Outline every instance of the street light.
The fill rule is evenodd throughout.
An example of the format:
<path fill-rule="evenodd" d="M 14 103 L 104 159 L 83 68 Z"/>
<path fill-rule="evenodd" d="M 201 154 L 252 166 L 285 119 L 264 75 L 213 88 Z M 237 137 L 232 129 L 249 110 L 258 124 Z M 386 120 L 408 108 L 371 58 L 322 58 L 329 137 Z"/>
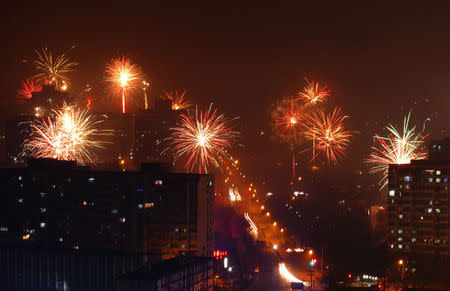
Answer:
<path fill-rule="evenodd" d="M 313 250 L 312 249 L 308 251 L 309 256 L 310 255 L 313 255 Z"/>

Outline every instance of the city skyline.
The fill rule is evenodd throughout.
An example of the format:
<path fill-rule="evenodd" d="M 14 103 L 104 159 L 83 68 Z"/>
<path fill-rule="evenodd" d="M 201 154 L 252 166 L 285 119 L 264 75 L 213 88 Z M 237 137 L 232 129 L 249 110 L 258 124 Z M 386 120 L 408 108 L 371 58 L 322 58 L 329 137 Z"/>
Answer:
<path fill-rule="evenodd" d="M 444 274 L 448 268 L 450 133 L 449 101 L 450 45 L 447 35 L 449 5 L 445 3 L 359 2 L 336 3 L 300 2 L 279 4 L 259 3 L 155 3 L 151 1 L 137 4 L 67 3 L 8 3 L 0 23 L 0 31 L 6 44 L 0 48 L 0 177 L 6 197 L 0 217 L 0 265 L 5 262 L 0 280 L 13 289 L 33 287 L 77 291 L 81 288 L 121 291 L 141 291 L 144 285 L 159 290 L 232 288 L 282 290 L 323 290 L 352 287 L 394 288 L 423 286 L 444 289 L 450 283 Z M 90 286 L 90 271 L 79 270 L 84 261 L 88 268 L 97 268 L 96 278 Z M 98 250 L 91 260 L 83 257 Z"/>

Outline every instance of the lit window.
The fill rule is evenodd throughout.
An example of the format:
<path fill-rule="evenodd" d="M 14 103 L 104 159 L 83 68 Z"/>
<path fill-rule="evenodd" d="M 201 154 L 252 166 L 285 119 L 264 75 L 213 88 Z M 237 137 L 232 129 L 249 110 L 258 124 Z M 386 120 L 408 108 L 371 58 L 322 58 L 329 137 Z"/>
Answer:
<path fill-rule="evenodd" d="M 402 237 L 398 237 L 398 241 L 402 241 L 404 239 Z"/>
<path fill-rule="evenodd" d="M 435 242 L 436 244 L 440 243 L 440 239 L 436 239 Z"/>
<path fill-rule="evenodd" d="M 154 183 L 156 185 L 162 185 L 163 184 L 162 180 L 155 180 Z"/>
<path fill-rule="evenodd" d="M 95 178 L 94 177 L 90 177 L 89 179 L 88 177 L 88 181 L 91 183 L 95 182 Z"/>
<path fill-rule="evenodd" d="M 19 203 L 23 203 L 23 198 L 18 198 L 17 201 Z"/>
<path fill-rule="evenodd" d="M 143 208 L 143 204 L 138 204 L 138 208 L 141 209 Z"/>
<path fill-rule="evenodd" d="M 401 230 L 400 228 L 398 231 L 399 234 L 402 234 L 403 232 L 402 228 Z"/>
<path fill-rule="evenodd" d="M 440 209 L 438 208 L 435 209 L 436 213 L 440 213 Z"/>
<path fill-rule="evenodd" d="M 209 181 L 209 186 L 212 186 L 213 184 L 213 182 L 211 181 Z"/>
<path fill-rule="evenodd" d="M 434 210 L 432 208 L 428 208 L 427 211 L 429 213 L 430 213 Z"/>
<path fill-rule="evenodd" d="M 433 205 L 433 201 L 429 201 L 429 205 Z"/>
<path fill-rule="evenodd" d="M 413 237 L 411 240 L 412 242 L 416 242 L 416 238 Z"/>
<path fill-rule="evenodd" d="M 391 234 L 394 234 L 394 230 L 392 228 L 390 231 Z"/>
<path fill-rule="evenodd" d="M 118 214 L 119 212 L 119 210 L 117 209 L 113 209 L 112 212 L 112 214 Z"/>
<path fill-rule="evenodd" d="M 436 178 L 436 183 L 440 183 L 441 182 L 441 178 Z"/>
<path fill-rule="evenodd" d="M 1 228 L 0 226 L 0 231 L 5 232 L 9 231 L 8 230 L 8 227 L 6 226 L 2 226 Z"/>
<path fill-rule="evenodd" d="M 46 193 L 44 192 L 40 192 L 40 194 L 42 198 L 45 197 Z"/>
<path fill-rule="evenodd" d="M 143 192 L 143 189 L 142 188 L 138 188 L 137 191 L 138 192 Z"/>
<path fill-rule="evenodd" d="M 403 219 L 403 214 L 399 214 L 399 219 Z"/>
<path fill-rule="evenodd" d="M 401 245 L 400 243 L 398 246 L 399 249 L 402 249 L 403 247 L 402 243 Z"/>
<path fill-rule="evenodd" d="M 394 248 L 394 244 L 390 244 L 390 248 Z"/>
<path fill-rule="evenodd" d="M 395 190 L 389 190 L 389 196 L 393 196 L 391 197 L 395 196 Z"/>
<path fill-rule="evenodd" d="M 449 182 L 448 181 L 448 178 L 444 178 L 443 181 L 445 183 Z"/>
<path fill-rule="evenodd" d="M 121 223 L 125 223 L 126 219 L 125 217 L 121 217 L 120 220 Z"/>
<path fill-rule="evenodd" d="M 46 223 L 45 222 L 41 222 L 40 225 L 41 228 L 45 228 L 46 227 Z"/>
<path fill-rule="evenodd" d="M 391 203 L 394 203 L 396 201 L 393 199 L 391 199 Z"/>
<path fill-rule="evenodd" d="M 440 170 L 436 170 L 436 175 L 441 175 L 441 171 Z"/>
<path fill-rule="evenodd" d="M 45 213 L 46 212 L 46 208 L 40 208 L 41 213 Z"/>
<path fill-rule="evenodd" d="M 409 176 L 405 176 L 404 179 L 404 181 L 409 182 L 411 181 L 411 177 Z"/>
<path fill-rule="evenodd" d="M 21 177 L 20 175 L 18 178 L 19 181 L 22 181 L 23 179 L 22 175 Z"/>
<path fill-rule="evenodd" d="M 146 208 L 150 208 L 154 207 L 154 203 L 153 202 L 151 203 L 145 203 L 144 206 Z"/>
<path fill-rule="evenodd" d="M 428 180 L 428 182 L 432 183 L 433 182 L 433 178 L 429 177 Z"/>

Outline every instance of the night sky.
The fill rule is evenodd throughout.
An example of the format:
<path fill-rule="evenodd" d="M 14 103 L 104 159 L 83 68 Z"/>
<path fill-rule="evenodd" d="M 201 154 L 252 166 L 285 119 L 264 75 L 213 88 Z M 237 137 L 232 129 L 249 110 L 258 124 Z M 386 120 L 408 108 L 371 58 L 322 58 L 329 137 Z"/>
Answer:
<path fill-rule="evenodd" d="M 5 5 L 0 19 L 0 30 L 3 40 L 0 49 L 0 98 L 13 98 L 21 80 L 32 73 L 31 64 L 21 61 L 34 59 L 34 49 L 45 46 L 58 53 L 68 50 L 72 45 L 77 46 L 68 52 L 69 56 L 79 63 L 79 70 L 71 75 L 75 95 L 86 83 L 102 87 L 102 72 L 109 58 L 127 55 L 142 67 L 152 84 L 151 97 L 157 97 L 163 89 L 187 88 L 193 102 L 205 108 L 211 101 L 230 117 L 240 116 L 243 148 L 238 149 L 238 155 L 244 156 L 255 173 L 268 176 L 275 168 L 275 161 L 289 161 L 289 149 L 275 140 L 270 131 L 270 106 L 280 97 L 294 94 L 304 86 L 304 77 L 324 82 L 332 91 L 332 103 L 341 106 L 350 117 L 346 124 L 349 129 L 361 132 L 355 136 L 347 158 L 341 162 L 341 167 L 363 168 L 362 160 L 369 152 L 372 133 L 381 133 L 385 122 L 401 123 L 404 115 L 415 103 L 412 119 L 421 129 L 424 118 L 432 116 L 427 126 L 434 138 L 446 136 L 449 131 L 442 133 L 450 120 L 448 114 L 450 86 L 450 72 L 449 3 L 429 1 L 416 5 L 408 1 L 366 1 L 298 1 L 297 5 L 263 5 L 259 2 L 239 4 L 228 1 L 224 2 L 178 4 L 174 0 L 165 5 L 139 4 L 123 1 L 116 5 L 107 2 L 100 4 L 89 3 L 71 6 L 62 1 L 56 3 Z M 266 136 L 258 136 L 259 130 L 265 130 Z"/>

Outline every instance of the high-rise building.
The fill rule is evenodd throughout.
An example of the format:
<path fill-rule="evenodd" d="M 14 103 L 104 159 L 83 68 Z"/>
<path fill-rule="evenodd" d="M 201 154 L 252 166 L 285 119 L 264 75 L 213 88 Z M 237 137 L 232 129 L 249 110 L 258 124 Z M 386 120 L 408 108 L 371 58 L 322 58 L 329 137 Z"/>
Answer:
<path fill-rule="evenodd" d="M 394 165 L 389 165 L 388 202 L 388 237 L 389 249 L 395 257 L 407 260 L 411 272 L 430 270 L 434 268 L 441 268 L 437 270 L 450 270 L 449 265 L 450 254 L 449 243 L 450 224 L 449 207 L 450 197 L 449 190 L 450 168 L 450 147 L 444 147 L 441 142 L 433 142 L 430 147 L 430 158 L 426 160 L 413 160 L 410 164 Z"/>
<path fill-rule="evenodd" d="M 177 290 L 197 290 L 206 291 L 213 290 L 214 281 L 213 268 L 214 259 L 210 258 L 189 256 L 179 256 L 156 264 L 145 266 L 135 271 L 122 276 L 118 281 L 118 291 L 122 291 Z"/>
<path fill-rule="evenodd" d="M 73 162 L 66 162 L 39 159 L 29 161 L 28 167 L 0 168 L 0 182 L 2 186 L 2 202 L 0 206 L 0 244 L 28 246 L 35 245 L 49 248 L 78 249 L 101 249 L 158 254 L 164 259 L 184 253 L 190 253 L 201 256 L 212 256 L 214 244 L 213 233 L 214 176 L 208 175 L 170 173 L 170 164 L 143 164 L 141 171 L 95 171 L 85 167 L 78 166 Z"/>
<path fill-rule="evenodd" d="M 149 110 L 140 112 L 136 115 L 134 131 L 135 129 L 134 158 L 137 163 L 162 162 L 172 162 L 173 158 L 170 151 L 163 153 L 168 146 L 167 138 L 170 136 L 170 128 L 175 126 L 177 112 L 172 110 L 168 107 L 159 106 L 157 110 Z"/>

